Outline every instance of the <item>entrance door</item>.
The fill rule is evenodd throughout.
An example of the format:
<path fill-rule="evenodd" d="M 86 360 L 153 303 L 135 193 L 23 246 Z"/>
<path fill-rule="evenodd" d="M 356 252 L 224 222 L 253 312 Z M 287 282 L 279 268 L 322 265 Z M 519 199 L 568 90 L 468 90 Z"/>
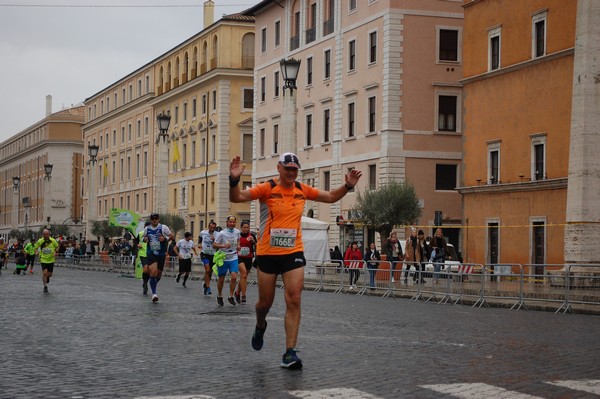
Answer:
<path fill-rule="evenodd" d="M 533 263 L 536 265 L 543 265 L 545 262 L 545 229 L 544 222 L 533 222 Z M 535 275 L 544 275 L 544 266 L 535 266 L 534 273 L 535 271 Z"/>

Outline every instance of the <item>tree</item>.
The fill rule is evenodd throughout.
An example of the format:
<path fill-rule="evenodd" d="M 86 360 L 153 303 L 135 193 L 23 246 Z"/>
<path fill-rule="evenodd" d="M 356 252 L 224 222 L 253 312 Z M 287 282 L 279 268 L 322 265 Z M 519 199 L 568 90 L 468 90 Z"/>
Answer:
<path fill-rule="evenodd" d="M 33 231 L 29 229 L 24 230 L 16 229 L 11 229 L 7 235 L 11 238 L 20 239 L 24 241 L 28 239 L 32 240 L 33 241 L 36 237 L 41 236 L 41 234 L 37 234 Z"/>
<path fill-rule="evenodd" d="M 421 210 L 416 192 L 413 185 L 407 182 L 390 182 L 376 190 L 368 190 L 363 193 L 358 192 L 355 208 L 359 215 L 359 218 L 368 226 L 379 232 L 382 246 L 385 239 L 387 240 L 395 225 L 404 225 L 415 223 L 421 215 Z"/>
<path fill-rule="evenodd" d="M 171 214 L 160 214 L 159 219 L 161 223 L 169 227 L 169 228 L 175 237 L 178 232 L 185 230 L 185 221 L 179 215 Z"/>
<path fill-rule="evenodd" d="M 109 225 L 109 220 L 93 220 L 92 225 L 91 232 L 93 236 L 98 237 L 100 236 L 104 238 L 105 241 L 110 241 L 110 238 L 113 237 L 122 236 L 123 228 L 118 226 L 113 226 Z"/>
<path fill-rule="evenodd" d="M 60 224 L 52 224 L 49 226 L 44 226 L 40 227 L 38 234 L 39 237 L 41 237 L 44 229 L 48 228 L 50 231 L 52 236 L 56 238 L 57 237 L 62 235 L 64 237 L 68 237 L 70 234 L 70 230 L 68 226 Z"/>

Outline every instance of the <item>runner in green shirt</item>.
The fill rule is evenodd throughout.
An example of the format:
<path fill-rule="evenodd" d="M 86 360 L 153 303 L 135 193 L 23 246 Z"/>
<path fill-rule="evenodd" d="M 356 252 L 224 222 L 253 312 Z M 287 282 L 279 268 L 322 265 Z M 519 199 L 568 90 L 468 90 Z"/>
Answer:
<path fill-rule="evenodd" d="M 48 284 L 52 276 L 55 259 L 55 255 L 59 246 L 58 242 L 50 236 L 50 231 L 47 229 L 43 229 L 43 237 L 35 243 L 34 248 L 39 251 L 40 261 L 43 273 L 44 292 L 48 292 L 47 284 Z"/>
<path fill-rule="evenodd" d="M 34 249 L 33 239 L 32 239 L 25 245 L 24 250 L 26 257 L 26 265 L 25 272 L 27 272 L 27 269 L 30 268 L 30 273 L 31 275 L 33 273 L 33 269 L 35 257 L 35 247 Z"/>

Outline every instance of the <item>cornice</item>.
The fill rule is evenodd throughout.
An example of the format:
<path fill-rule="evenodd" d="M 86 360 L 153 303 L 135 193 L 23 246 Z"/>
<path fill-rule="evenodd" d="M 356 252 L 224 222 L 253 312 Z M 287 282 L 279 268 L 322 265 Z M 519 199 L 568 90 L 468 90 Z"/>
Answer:
<path fill-rule="evenodd" d="M 80 153 L 83 153 L 83 140 L 75 140 L 65 139 L 63 140 L 58 139 L 50 141 L 45 140 L 25 148 L 18 153 L 7 157 L 0 160 L 0 170 L 5 165 L 11 164 L 16 161 L 22 161 L 31 157 L 37 153 L 42 153 L 50 151 L 50 147 L 59 147 L 63 149 L 68 146 L 80 147 Z"/>
<path fill-rule="evenodd" d="M 456 190 L 462 195 L 471 194 L 490 193 L 497 194 L 502 193 L 523 192 L 540 191 L 562 189 L 567 189 L 568 185 L 568 178 L 548 179 L 524 182 L 492 184 L 486 184 L 474 186 L 461 187 Z"/>
<path fill-rule="evenodd" d="M 86 130 L 96 128 L 100 124 L 105 123 L 111 120 L 120 115 L 122 115 L 130 111 L 139 107 L 139 106 L 149 102 L 154 97 L 154 93 L 150 92 L 130 102 L 96 118 L 94 120 L 87 123 L 82 126 L 82 130 L 85 134 Z"/>

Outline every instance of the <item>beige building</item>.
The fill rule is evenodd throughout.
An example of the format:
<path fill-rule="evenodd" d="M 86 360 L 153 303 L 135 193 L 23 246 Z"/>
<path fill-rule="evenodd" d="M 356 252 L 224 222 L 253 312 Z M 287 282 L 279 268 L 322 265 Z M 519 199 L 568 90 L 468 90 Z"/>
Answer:
<path fill-rule="evenodd" d="M 461 199 L 455 188 L 459 186 L 462 131 L 461 115 L 462 39 L 463 14 L 462 1 L 452 0 L 387 1 L 295 0 L 274 1 L 265 0 L 245 12 L 256 17 L 255 119 L 254 128 L 256 136 L 253 169 L 255 182 L 265 181 L 273 175 L 284 136 L 289 133 L 282 128 L 288 117 L 283 111 L 285 100 L 279 62 L 283 57 L 302 60 L 297 81 L 297 127 L 294 143 L 302 166 L 300 179 L 325 191 L 343 184 L 343 175 L 351 168 L 363 170 L 363 177 L 356 190 L 373 190 L 390 181 L 408 181 L 415 185 L 422 207 L 422 218 L 417 222 L 430 235 L 437 210 L 442 212 L 444 225 L 461 225 Z M 374 240 L 374 233 L 353 222 L 356 193 L 350 193 L 336 205 L 309 203 L 305 212 L 331 224 L 330 245 L 355 239 L 362 242 Z M 455 245 L 459 245 L 459 229 L 447 229 L 445 233 Z M 335 223 L 339 215 L 347 221 L 340 231 Z"/>
<path fill-rule="evenodd" d="M 83 142 L 81 138 L 81 129 L 84 119 L 82 106 L 78 106 L 53 113 L 51 96 L 46 97 L 46 117 L 0 144 L 0 235 L 6 239 L 11 229 L 25 230 L 29 229 L 37 234 L 40 228 L 50 224 L 67 225 L 72 235 L 78 236 L 82 231 L 81 221 L 82 213 L 80 177 L 82 172 L 82 158 Z M 50 180 L 46 176 L 45 165 L 52 165 Z M 13 178 L 17 178 L 18 186 L 13 184 Z"/>
<path fill-rule="evenodd" d="M 209 219 L 222 220 L 230 213 L 247 218 L 249 214 L 249 205 L 231 208 L 228 199 L 228 167 L 232 154 L 243 152 L 244 142 L 251 152 L 252 134 L 252 119 L 254 35 L 253 17 L 228 14 L 213 24 L 211 1 L 205 7 L 205 29 L 162 55 L 86 100 L 86 123 L 83 130 L 86 147 L 92 144 L 100 146 L 94 170 L 88 167 L 86 171 L 87 180 L 83 183 L 88 220 L 107 219 L 111 208 L 125 208 L 146 216 L 152 212 L 177 214 L 184 218 L 187 230 L 196 236 Z M 162 113 L 171 116 L 167 143 L 158 138 L 157 116 Z"/>

